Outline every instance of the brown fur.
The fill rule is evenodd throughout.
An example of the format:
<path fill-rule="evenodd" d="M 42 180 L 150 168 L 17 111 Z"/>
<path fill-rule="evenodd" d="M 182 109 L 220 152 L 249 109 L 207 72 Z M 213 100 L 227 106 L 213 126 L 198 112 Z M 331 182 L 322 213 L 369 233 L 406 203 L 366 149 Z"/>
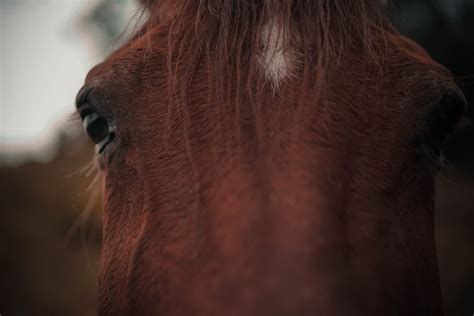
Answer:
<path fill-rule="evenodd" d="M 426 116 L 444 95 L 459 93 L 448 72 L 429 57 L 419 46 L 396 33 L 385 19 L 380 1 L 346 0 L 287 1 L 277 0 L 236 0 L 164 1 L 144 1 L 151 13 L 148 23 L 132 40 L 91 71 L 85 84 L 92 89 L 87 101 L 117 124 L 117 138 L 101 156 L 106 199 L 103 249 L 100 276 L 100 314 L 216 315 L 442 315 L 434 235 L 434 166 L 423 144 Z M 292 36 L 284 42 L 297 51 L 297 70 L 275 92 L 265 78 L 257 59 L 262 47 L 261 31 L 264 24 L 277 19 Z"/>

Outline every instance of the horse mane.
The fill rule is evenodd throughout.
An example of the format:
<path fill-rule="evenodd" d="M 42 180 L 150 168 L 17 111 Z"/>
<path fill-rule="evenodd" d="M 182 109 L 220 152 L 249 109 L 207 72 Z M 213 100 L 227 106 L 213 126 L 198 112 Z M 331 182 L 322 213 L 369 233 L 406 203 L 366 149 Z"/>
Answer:
<path fill-rule="evenodd" d="M 385 1 L 381 0 L 198 0 L 194 1 L 178 0 L 142 0 L 151 15 L 147 27 L 166 24 L 168 28 L 167 60 L 169 97 L 177 98 L 186 112 L 190 110 L 189 91 L 199 65 L 206 64 L 208 71 L 210 103 L 231 109 L 226 113 L 234 113 L 237 117 L 243 98 L 253 106 L 258 106 L 263 95 L 269 91 L 276 95 L 290 80 L 298 80 L 301 93 L 308 94 L 316 104 L 324 89 L 327 69 L 338 62 L 340 56 L 350 48 L 365 52 L 368 58 L 377 59 L 379 55 L 380 41 L 385 31 L 390 28 L 385 11 Z M 277 76 L 276 82 L 272 82 L 262 69 L 262 64 L 274 57 L 290 58 L 290 69 L 274 69 Z M 280 76 L 283 71 L 287 71 L 287 76 Z M 277 56 L 283 51 L 285 55 Z"/>

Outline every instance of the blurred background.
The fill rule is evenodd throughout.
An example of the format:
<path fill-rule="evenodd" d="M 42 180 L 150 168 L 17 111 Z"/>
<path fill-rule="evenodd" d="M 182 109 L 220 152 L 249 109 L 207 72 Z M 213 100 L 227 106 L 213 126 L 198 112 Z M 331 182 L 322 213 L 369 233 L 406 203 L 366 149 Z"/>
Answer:
<path fill-rule="evenodd" d="M 83 134 L 79 122 L 69 119 L 74 110 L 74 98 L 88 70 L 119 45 L 137 25 L 139 12 L 133 0 L 0 0 L 0 314 L 5 316 L 20 315 L 96 315 L 97 267 L 101 238 L 100 198 L 93 188 L 94 175 L 89 167 L 93 156 L 93 148 Z M 450 139 L 447 149 L 447 160 L 437 179 L 437 237 L 443 294 L 447 316 L 474 315 L 474 203 L 474 129 L 467 121 L 464 129 Z M 452 71 L 470 103 L 470 114 L 474 118 L 474 0 L 397 0 L 391 17 L 402 32 L 422 44 L 433 57 Z"/>

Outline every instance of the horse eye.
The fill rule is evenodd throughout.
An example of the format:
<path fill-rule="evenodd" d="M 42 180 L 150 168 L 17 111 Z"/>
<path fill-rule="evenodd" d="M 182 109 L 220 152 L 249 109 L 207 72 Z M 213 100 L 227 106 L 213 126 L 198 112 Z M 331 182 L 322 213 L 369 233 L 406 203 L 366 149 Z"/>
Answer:
<path fill-rule="evenodd" d="M 96 112 L 91 112 L 84 116 L 83 121 L 83 126 L 86 132 L 92 141 L 97 144 L 101 143 L 103 141 L 109 137 L 109 125 L 106 119 L 102 117 Z"/>
<path fill-rule="evenodd" d="M 446 95 L 435 107 L 428 117 L 429 132 L 428 132 L 426 140 L 427 143 L 437 155 L 441 154 L 445 142 L 453 131 L 458 123 L 460 122 L 466 110 L 466 102 L 463 96 Z"/>

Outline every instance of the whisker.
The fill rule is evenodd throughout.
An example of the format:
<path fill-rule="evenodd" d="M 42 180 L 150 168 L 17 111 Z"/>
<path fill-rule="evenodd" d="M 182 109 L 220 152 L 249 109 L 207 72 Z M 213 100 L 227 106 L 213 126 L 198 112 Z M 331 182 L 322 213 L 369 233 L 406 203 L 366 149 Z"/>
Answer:
<path fill-rule="evenodd" d="M 88 178 L 94 174 L 96 172 L 100 172 L 96 157 L 94 152 L 94 154 L 91 160 L 82 167 L 72 172 L 68 175 L 68 177 L 77 176 L 84 176 Z"/>
<path fill-rule="evenodd" d="M 454 79 L 456 83 L 461 85 L 466 83 L 466 82 L 470 83 L 474 82 L 474 75 L 472 75 L 467 76 L 455 76 Z"/>
<path fill-rule="evenodd" d="M 472 82 L 462 83 L 458 83 L 459 86 L 469 86 L 474 85 L 474 81 Z"/>
<path fill-rule="evenodd" d="M 463 79 L 474 78 L 474 75 L 466 75 L 464 76 L 453 76 L 455 80 L 456 79 Z"/>
<path fill-rule="evenodd" d="M 82 227 L 85 222 L 89 219 L 95 207 L 100 200 L 101 195 L 101 191 L 98 185 L 102 177 L 102 174 L 99 169 L 94 168 L 96 173 L 93 178 L 90 184 L 87 188 L 86 191 L 90 193 L 89 197 L 83 209 L 77 217 L 71 227 L 68 231 L 65 238 L 65 243 L 68 244 L 78 229 Z"/>
<path fill-rule="evenodd" d="M 78 112 L 76 111 L 74 111 L 74 112 L 67 115 L 67 123 L 70 124 L 74 124 L 79 123 L 81 122 L 81 118 Z"/>
<path fill-rule="evenodd" d="M 95 174 L 92 180 L 87 189 L 88 192 L 93 192 L 96 187 L 102 178 L 102 173 L 94 163 L 93 169 L 91 169 L 89 170 L 89 174 L 88 176 L 92 175 L 95 171 Z"/>

